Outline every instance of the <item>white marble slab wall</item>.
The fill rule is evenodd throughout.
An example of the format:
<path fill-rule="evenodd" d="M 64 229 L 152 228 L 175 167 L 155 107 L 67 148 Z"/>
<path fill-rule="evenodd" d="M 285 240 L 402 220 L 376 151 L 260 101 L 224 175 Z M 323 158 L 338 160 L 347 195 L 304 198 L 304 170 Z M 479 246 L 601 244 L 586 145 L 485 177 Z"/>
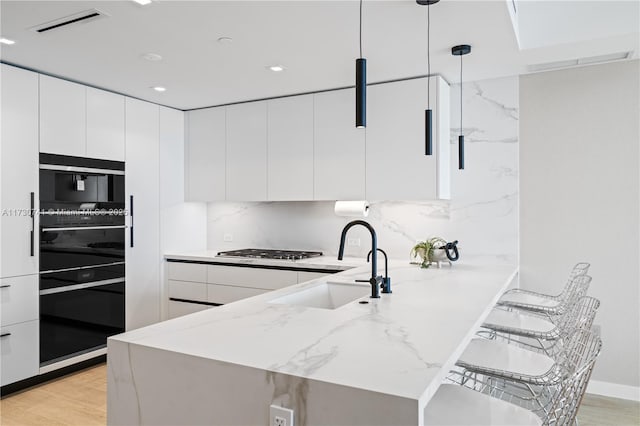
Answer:
<path fill-rule="evenodd" d="M 496 79 L 465 83 L 463 89 L 463 127 L 466 143 L 466 169 L 460 172 L 457 167 L 457 142 L 460 114 L 459 85 L 451 85 L 452 201 L 388 201 L 372 203 L 368 220 L 377 231 L 379 247 L 385 249 L 392 258 L 407 258 L 415 241 L 434 236 L 460 241 L 461 254 L 487 254 L 500 256 L 510 261 L 517 261 L 518 245 L 518 77 Z M 340 232 L 349 219 L 335 216 L 333 212 L 334 202 L 308 202 L 212 203 L 208 205 L 207 247 L 212 250 L 224 250 L 249 247 L 321 250 L 329 255 L 337 254 Z M 347 255 L 366 256 L 370 246 L 368 233 L 363 229 L 354 228 L 348 236 L 361 239 L 361 247 L 347 247 Z M 233 236 L 233 242 L 224 242 L 225 233 Z"/>

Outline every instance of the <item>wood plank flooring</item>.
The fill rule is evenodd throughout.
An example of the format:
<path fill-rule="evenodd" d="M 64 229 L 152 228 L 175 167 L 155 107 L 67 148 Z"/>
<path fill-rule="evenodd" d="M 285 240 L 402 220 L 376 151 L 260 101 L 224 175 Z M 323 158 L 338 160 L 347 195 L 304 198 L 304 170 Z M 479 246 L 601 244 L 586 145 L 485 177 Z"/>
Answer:
<path fill-rule="evenodd" d="M 66 425 L 83 426 L 106 425 L 106 365 L 102 364 L 6 397 L 0 401 L 0 426 L 59 426 Z M 578 416 L 580 426 L 640 426 L 640 403 L 636 402 L 587 394 L 584 399 Z"/>

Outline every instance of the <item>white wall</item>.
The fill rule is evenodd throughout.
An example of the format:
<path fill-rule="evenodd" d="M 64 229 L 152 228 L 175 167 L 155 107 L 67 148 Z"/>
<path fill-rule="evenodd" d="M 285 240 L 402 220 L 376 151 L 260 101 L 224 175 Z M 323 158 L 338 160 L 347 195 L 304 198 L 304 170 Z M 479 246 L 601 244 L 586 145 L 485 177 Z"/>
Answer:
<path fill-rule="evenodd" d="M 372 204 L 370 217 L 366 218 L 377 230 L 379 246 L 395 258 L 409 258 L 409 252 L 416 240 L 436 236 L 460 240 L 462 261 L 469 254 L 493 254 L 513 263 L 517 261 L 518 185 L 518 77 L 511 77 L 464 84 L 464 132 L 466 136 L 466 171 L 457 171 L 457 141 L 459 117 L 459 86 L 452 86 L 451 101 L 452 144 L 452 202 L 436 201 L 409 202 L 389 201 Z M 252 247 L 321 250 L 330 255 L 336 255 L 341 230 L 350 219 L 335 217 L 332 202 L 269 202 L 263 203 L 209 203 L 208 208 L 208 248 L 215 251 Z M 347 247 L 346 255 L 365 256 L 370 246 L 368 234 L 365 230 L 353 228 L 349 236 L 361 238 L 361 248 Z M 224 233 L 233 234 L 233 242 L 224 242 Z M 415 170 L 416 179 L 420 179 L 420 170 Z"/>
<path fill-rule="evenodd" d="M 520 80 L 520 171 L 521 226 L 520 230 L 521 286 L 546 292 L 559 292 L 573 263 L 584 260 L 593 263 L 589 274 L 593 276 L 590 294 L 600 299 L 602 304 L 595 322 L 600 325 L 604 347 L 601 357 L 596 364 L 593 379 L 628 386 L 639 386 L 639 326 L 640 322 L 639 225 L 639 145 L 640 141 L 639 108 L 639 61 L 631 61 L 522 76 Z"/>

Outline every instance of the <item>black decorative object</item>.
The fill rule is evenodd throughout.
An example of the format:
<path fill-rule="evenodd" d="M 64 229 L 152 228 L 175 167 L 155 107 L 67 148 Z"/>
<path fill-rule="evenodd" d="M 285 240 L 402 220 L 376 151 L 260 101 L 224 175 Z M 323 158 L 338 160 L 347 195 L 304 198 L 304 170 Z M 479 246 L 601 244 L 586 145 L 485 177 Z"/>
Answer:
<path fill-rule="evenodd" d="M 360 0 L 359 13 L 359 46 L 360 56 L 356 61 L 356 128 L 366 128 L 366 60 L 362 55 L 362 0 Z"/>
<path fill-rule="evenodd" d="M 452 55 L 456 56 L 460 56 L 460 133 L 458 139 L 458 161 L 460 170 L 464 169 L 464 139 L 462 121 L 462 102 L 462 85 L 463 81 L 462 76 L 462 56 L 471 53 L 471 45 L 458 45 L 451 48 Z"/>

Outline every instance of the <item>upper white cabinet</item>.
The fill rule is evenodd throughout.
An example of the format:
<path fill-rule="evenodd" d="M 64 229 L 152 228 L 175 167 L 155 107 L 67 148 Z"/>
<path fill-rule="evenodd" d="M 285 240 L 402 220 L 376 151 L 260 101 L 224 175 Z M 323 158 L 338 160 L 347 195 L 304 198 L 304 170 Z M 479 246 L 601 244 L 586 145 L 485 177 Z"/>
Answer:
<path fill-rule="evenodd" d="M 86 157 L 120 161 L 125 161 L 125 100 L 123 96 L 97 89 L 86 87 L 86 124 L 87 128 L 86 135 Z"/>
<path fill-rule="evenodd" d="M 10 66 L 1 64 L 1 98 L 0 181 L 0 249 L 0 277 L 11 277 L 38 273 L 38 216 L 31 213 L 31 208 L 38 208 L 39 193 L 38 127 L 38 74 Z"/>
<path fill-rule="evenodd" d="M 314 199 L 319 200 L 344 200 L 363 199 L 365 195 L 365 129 L 355 129 L 355 89 L 345 89 L 315 94 L 314 131 L 315 140 L 314 145 Z"/>
<path fill-rule="evenodd" d="M 40 74 L 40 152 L 46 153 L 120 161 L 124 161 L 125 153 L 125 131 L 124 127 L 125 113 L 125 101 L 123 96 Z"/>
<path fill-rule="evenodd" d="M 433 112 L 433 155 L 425 156 L 425 110 L 427 106 L 427 79 L 416 79 L 376 85 L 368 87 L 368 123 L 366 131 L 366 177 L 367 183 L 366 200 L 420 200 L 442 198 L 448 198 L 448 179 L 444 182 L 438 175 L 439 167 L 446 167 L 447 175 L 449 159 L 448 87 L 440 77 L 433 77 L 431 84 L 431 108 Z M 442 98 L 446 99 L 445 112 L 441 103 Z M 447 188 L 440 187 L 445 182 Z"/>
<path fill-rule="evenodd" d="M 86 87 L 82 85 L 40 74 L 40 151 L 46 153 L 74 156 L 84 156 L 86 152 Z"/>
<path fill-rule="evenodd" d="M 268 101 L 268 142 L 267 165 L 268 199 L 275 201 L 302 200 L 313 200 L 313 155 L 314 145 L 313 122 L 313 94 L 282 98 Z"/>
<path fill-rule="evenodd" d="M 214 201 L 225 200 L 226 164 L 226 107 L 218 107 L 191 111 L 186 114 L 185 174 L 185 200 L 190 201 Z"/>
<path fill-rule="evenodd" d="M 226 199 L 233 201 L 263 201 L 267 199 L 267 101 L 260 101 L 229 106 L 226 109 Z"/>
<path fill-rule="evenodd" d="M 125 240 L 126 246 L 126 326 L 128 330 L 151 324 L 160 320 L 160 234 L 159 163 L 159 106 L 127 97 L 126 102 L 126 206 L 130 215 L 130 227 L 127 231 Z"/>

